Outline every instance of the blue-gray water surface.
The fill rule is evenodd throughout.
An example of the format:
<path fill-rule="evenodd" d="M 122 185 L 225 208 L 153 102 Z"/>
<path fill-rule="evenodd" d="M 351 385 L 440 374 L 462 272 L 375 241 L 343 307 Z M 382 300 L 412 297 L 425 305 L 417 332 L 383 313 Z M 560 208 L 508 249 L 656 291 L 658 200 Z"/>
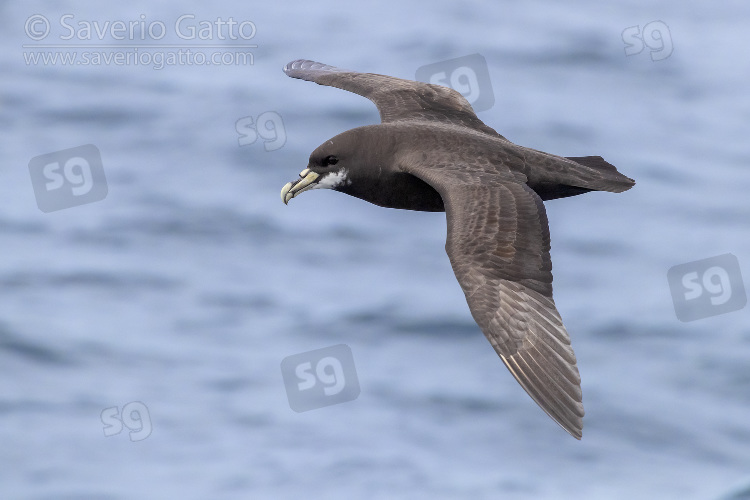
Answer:
<path fill-rule="evenodd" d="M 159 2 L 118 3 L 0 2 L 0 148 L 2 152 L 0 234 L 0 499 L 261 498 L 750 499 L 750 332 L 748 307 L 683 323 L 677 318 L 667 274 L 671 267 L 729 253 L 750 274 L 750 159 L 749 36 L 750 4 L 659 2 L 375 2 Z M 279 189 L 301 171 L 314 147 L 346 129 L 379 121 L 374 105 L 360 96 L 286 77 L 280 70 L 288 60 L 307 58 L 346 68 L 410 78 L 424 65 L 477 53 L 486 59 L 495 102 L 478 116 L 513 142 L 564 156 L 601 155 L 638 183 L 626 194 L 596 193 L 546 203 L 551 229 L 555 298 L 578 355 L 586 412 L 582 442 L 570 437 L 543 413 L 515 382 L 474 323 L 445 253 L 445 215 L 383 209 L 332 191 L 311 191 L 283 206 Z M 351 347 L 361 391 L 356 400 L 298 413 L 291 410 L 279 364 L 285 357 L 339 344 Z M 29 172 L 32 158 L 88 144 L 99 149 L 107 193 L 98 201 L 46 212 L 40 210 Z M 29 53 L 149 53 L 140 25 L 169 31 L 159 43 L 206 53 L 252 52 L 245 64 L 171 64 L 32 62 Z M 216 18 L 251 21 L 257 32 L 248 41 L 221 37 Z M 185 14 L 182 36 L 205 20 L 215 32 L 176 37 L 175 23 Z M 642 52 L 626 56 L 626 41 L 644 40 Z M 251 138 L 254 123 L 272 125 Z"/>

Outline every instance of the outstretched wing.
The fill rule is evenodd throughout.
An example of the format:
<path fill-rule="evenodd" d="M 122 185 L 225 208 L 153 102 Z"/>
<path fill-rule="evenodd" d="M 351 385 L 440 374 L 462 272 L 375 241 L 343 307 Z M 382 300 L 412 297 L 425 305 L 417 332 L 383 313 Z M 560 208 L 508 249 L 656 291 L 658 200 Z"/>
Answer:
<path fill-rule="evenodd" d="M 583 410 L 580 378 L 569 336 L 552 299 L 552 280 L 548 223 L 543 202 L 531 188 L 502 171 L 490 172 L 484 165 L 425 165 L 418 162 L 405 162 L 401 168 L 427 182 L 441 194 L 445 205 L 448 225 L 446 249 L 456 276 L 464 292 L 472 315 L 513 376 L 544 411 L 574 437 L 581 439 Z"/>
<path fill-rule="evenodd" d="M 443 86 L 408 80 L 383 75 L 346 70 L 308 60 L 296 60 L 285 65 L 284 71 L 288 76 L 346 90 L 367 98 L 377 106 L 383 123 L 399 121 L 422 121 L 449 124 L 468 127 L 502 138 L 494 129 L 485 125 L 476 115 L 468 102 L 459 92 Z"/>

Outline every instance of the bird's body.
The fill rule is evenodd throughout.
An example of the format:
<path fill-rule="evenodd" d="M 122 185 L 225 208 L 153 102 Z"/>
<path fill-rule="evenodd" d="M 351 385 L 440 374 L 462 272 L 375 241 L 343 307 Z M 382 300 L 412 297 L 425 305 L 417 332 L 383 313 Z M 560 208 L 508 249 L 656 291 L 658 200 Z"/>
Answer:
<path fill-rule="evenodd" d="M 286 184 L 281 195 L 285 203 L 306 189 L 331 188 L 383 207 L 425 211 L 446 211 L 448 225 L 447 252 L 474 319 L 515 378 L 544 411 L 576 438 L 581 437 L 583 411 L 579 375 L 569 337 L 553 302 L 549 234 L 543 201 L 597 190 L 619 192 L 629 189 L 635 183 L 598 156 L 565 158 L 513 144 L 478 119 L 463 96 L 448 88 L 381 75 L 348 71 L 301 59 L 285 66 L 287 75 L 348 90 L 373 100 L 380 112 L 383 123 L 351 129 L 323 143 L 311 154 L 309 163 L 296 182 Z"/>
<path fill-rule="evenodd" d="M 367 152 L 367 170 L 360 173 L 368 178 L 367 191 L 352 192 L 344 186 L 338 190 L 383 207 L 424 211 L 444 211 L 443 200 L 434 188 L 410 174 L 402 167 L 409 164 L 432 163 L 437 170 L 439 163 L 445 161 L 445 150 L 454 147 L 467 154 L 459 160 L 466 165 L 481 158 L 483 173 L 527 183 L 544 201 L 604 189 L 611 185 L 628 185 L 612 166 L 603 161 L 600 157 L 566 158 L 519 146 L 500 136 L 452 124 L 403 122 L 363 126 L 342 133 L 331 140 L 358 144 L 360 149 Z M 410 143 L 418 143 L 421 149 L 415 150 L 400 139 L 407 135 Z"/>

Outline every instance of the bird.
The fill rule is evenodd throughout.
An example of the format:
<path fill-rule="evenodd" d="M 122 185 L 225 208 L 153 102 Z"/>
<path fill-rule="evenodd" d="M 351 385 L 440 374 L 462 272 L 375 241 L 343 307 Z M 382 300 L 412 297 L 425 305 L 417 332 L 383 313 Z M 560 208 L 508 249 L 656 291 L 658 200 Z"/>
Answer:
<path fill-rule="evenodd" d="M 353 128 L 325 141 L 310 154 L 308 164 L 297 179 L 283 186 L 280 197 L 285 204 L 305 191 L 328 188 L 386 208 L 446 213 L 447 233 L 445 249 L 457 280 L 464 293 L 472 317 L 517 382 L 549 417 L 575 438 L 581 440 L 584 414 L 580 376 L 570 338 L 553 300 L 549 226 L 544 201 L 574 196 L 592 191 L 624 192 L 636 184 L 600 156 L 564 157 L 517 145 L 483 123 L 460 92 L 447 87 L 384 75 L 347 70 L 301 58 L 283 66 L 287 76 L 349 91 L 373 101 L 379 112 L 381 123 Z"/>

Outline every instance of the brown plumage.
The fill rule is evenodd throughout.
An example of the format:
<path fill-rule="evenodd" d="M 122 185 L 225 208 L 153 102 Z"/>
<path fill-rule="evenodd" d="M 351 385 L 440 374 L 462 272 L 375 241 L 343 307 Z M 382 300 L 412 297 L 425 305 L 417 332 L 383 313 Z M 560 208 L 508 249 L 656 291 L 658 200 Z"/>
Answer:
<path fill-rule="evenodd" d="M 598 156 L 566 158 L 515 145 L 481 122 L 463 96 L 449 88 L 381 75 L 348 71 L 311 61 L 299 60 L 287 64 L 283 71 L 289 76 L 350 91 L 374 101 L 380 113 L 382 124 L 355 128 L 326 141 L 311 154 L 309 163 L 296 182 L 288 183 L 281 192 L 285 203 L 305 190 L 328 187 L 381 206 L 424 211 L 445 211 L 448 225 L 446 251 L 475 321 L 513 376 L 544 411 L 574 437 L 581 439 L 583 410 L 579 373 L 570 339 L 553 301 L 549 230 L 543 200 L 572 196 L 594 190 L 623 192 L 635 184 Z"/>

